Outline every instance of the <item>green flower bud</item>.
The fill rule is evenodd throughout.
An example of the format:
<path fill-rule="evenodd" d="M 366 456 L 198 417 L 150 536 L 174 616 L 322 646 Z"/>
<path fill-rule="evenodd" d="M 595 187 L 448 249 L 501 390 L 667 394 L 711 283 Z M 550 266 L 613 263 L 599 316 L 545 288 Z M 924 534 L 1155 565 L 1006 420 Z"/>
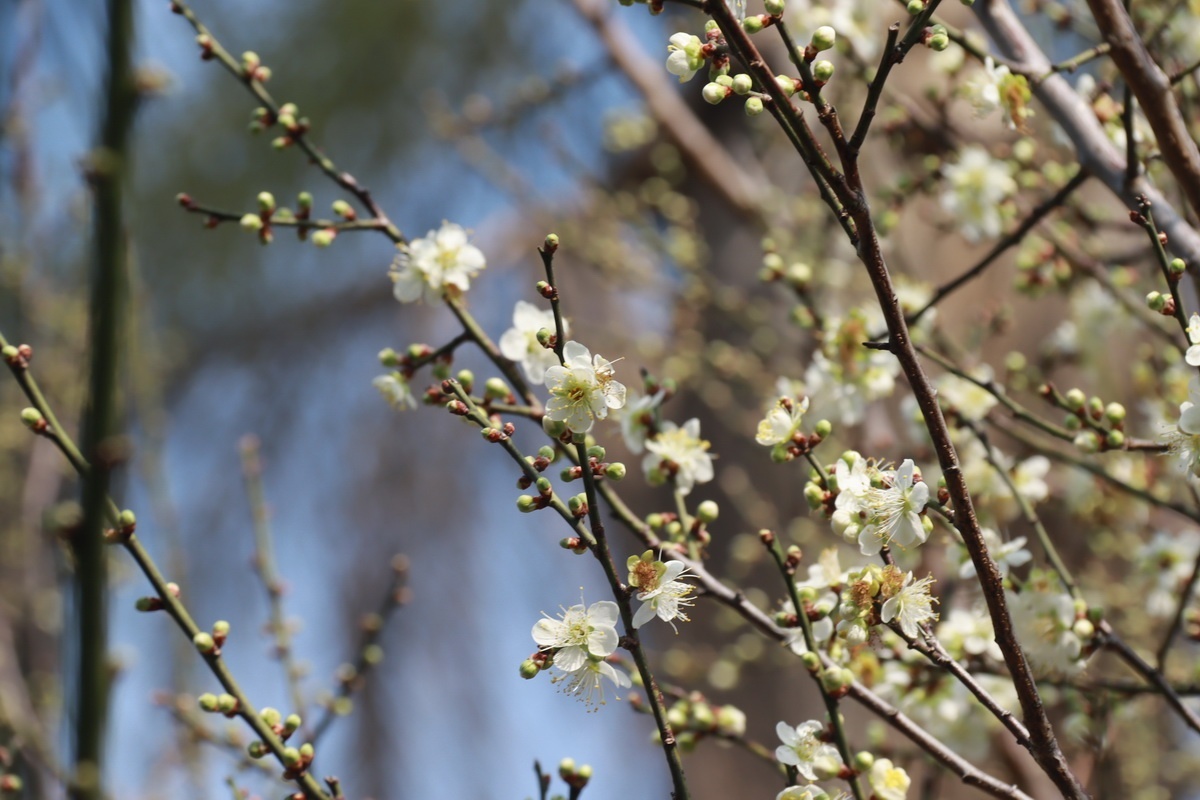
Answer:
<path fill-rule="evenodd" d="M 702 91 L 702 96 L 705 101 L 712 105 L 716 105 L 723 101 L 730 93 L 730 89 L 715 82 L 711 82 L 706 84 Z"/>
<path fill-rule="evenodd" d="M 589 765 L 585 764 L 577 767 L 575 774 L 575 784 L 580 788 L 585 787 L 587 783 L 594 774 L 593 768 Z"/>
<path fill-rule="evenodd" d="M 916 16 L 922 13 L 926 8 L 924 0 L 909 0 L 906 7 L 907 12 L 912 16 Z"/>
<path fill-rule="evenodd" d="M 863 772 L 869 771 L 873 765 L 875 760 L 873 754 L 868 751 L 860 751 L 853 756 L 853 765 L 856 771 Z"/>
<path fill-rule="evenodd" d="M 282 761 L 286 767 L 295 767 L 300 763 L 301 759 L 300 751 L 294 747 L 285 747 L 282 756 Z"/>
<path fill-rule="evenodd" d="M 264 191 L 257 194 L 257 202 L 259 207 L 262 212 L 268 215 L 274 211 L 276 207 L 276 201 L 274 197 L 271 193 Z"/>
<path fill-rule="evenodd" d="M 251 759 L 260 759 L 269 754 L 270 750 L 264 742 L 256 740 L 247 745 L 247 753 Z"/>
<path fill-rule="evenodd" d="M 293 733 L 301 727 L 302 723 L 302 719 L 299 714 L 293 713 L 285 718 L 283 725 L 285 733 L 289 734 Z"/>
<path fill-rule="evenodd" d="M 1179 276 L 1183 274 L 1186 270 L 1186 264 L 1181 258 L 1175 258 L 1170 261 L 1168 265 L 1168 270 L 1172 275 Z"/>
<path fill-rule="evenodd" d="M 716 520 L 719 515 L 719 506 L 715 501 L 709 500 L 705 500 L 698 505 L 696 513 L 697 518 L 704 524 L 708 524 Z"/>
<path fill-rule="evenodd" d="M 1077 636 L 1086 641 L 1091 639 L 1095 634 L 1095 626 L 1089 619 L 1084 618 L 1076 620 L 1072 628 L 1073 631 Z"/>
<path fill-rule="evenodd" d="M 819 52 L 830 49 L 834 46 L 836 39 L 836 31 L 831 26 L 820 26 L 814 33 L 809 45 Z"/>
<path fill-rule="evenodd" d="M 796 91 L 796 80 L 785 75 L 776 75 L 776 82 L 779 88 L 783 91 L 786 96 L 790 97 L 794 95 Z"/>
<path fill-rule="evenodd" d="M 928 42 L 928 46 L 933 50 L 937 52 L 942 52 L 949 48 L 950 42 L 948 34 L 944 33 L 940 33 L 932 35 Z"/>
<path fill-rule="evenodd" d="M 456 379 L 462 386 L 464 391 L 469 394 L 473 391 L 475 377 L 472 371 L 463 369 L 456 375 Z"/>
<path fill-rule="evenodd" d="M 744 111 L 746 115 L 751 117 L 760 115 L 764 110 L 764 106 L 762 100 L 757 97 L 749 97 L 744 104 Z"/>
<path fill-rule="evenodd" d="M 281 713 L 276 709 L 272 707 L 265 707 L 259 711 L 260 719 L 269 727 L 273 727 L 281 723 L 282 719 Z"/>
<path fill-rule="evenodd" d="M 582 494 L 578 494 L 569 498 L 567 502 L 568 509 L 574 514 L 579 515 L 579 514 L 586 504 L 586 495 Z"/>
<path fill-rule="evenodd" d="M 555 233 L 550 233 L 544 238 L 543 249 L 548 252 L 552 252 L 556 251 L 560 244 L 560 237 Z"/>
<path fill-rule="evenodd" d="M 399 355 L 391 348 L 385 348 L 378 353 L 378 359 L 382 366 L 387 367 L 396 367 L 399 363 Z"/>
<path fill-rule="evenodd" d="M 810 483 L 805 486 L 804 495 L 806 501 L 812 510 L 820 509 L 823 505 L 825 492 L 821 487 L 814 483 Z"/>
<path fill-rule="evenodd" d="M 218 696 L 217 702 L 219 711 L 224 714 L 232 714 L 238 709 L 238 700 L 232 695 L 227 693 L 223 693 Z"/>
<path fill-rule="evenodd" d="M 230 622 L 223 620 L 219 620 L 214 623 L 212 627 L 212 635 L 215 637 L 227 637 L 230 630 Z"/>
<path fill-rule="evenodd" d="M 813 66 L 813 74 L 815 79 L 822 83 L 826 83 L 832 78 L 835 68 L 833 63 L 827 60 L 818 60 Z"/>
<path fill-rule="evenodd" d="M 810 651 L 804 653 L 801 657 L 802 662 L 808 671 L 814 673 L 818 671 L 821 667 L 821 661 L 819 655 Z"/>
<path fill-rule="evenodd" d="M 542 421 L 542 426 L 545 433 L 549 436 L 555 439 L 560 438 L 567 430 L 565 423 L 559 420 L 555 420 L 547 416 L 543 416 Z"/>
<path fill-rule="evenodd" d="M 311 210 L 313 203 L 313 198 L 312 194 L 306 191 L 303 191 L 298 194 L 297 201 L 298 208 L 303 212 L 307 212 Z"/>
<path fill-rule="evenodd" d="M 1110 449 L 1119 449 L 1123 447 L 1125 443 L 1125 436 L 1122 431 L 1114 429 L 1107 432 L 1105 438 L 1106 446 Z"/>
<path fill-rule="evenodd" d="M 200 632 L 193 637 L 193 644 L 200 653 L 206 655 L 212 654 L 217 648 L 212 636 L 208 633 Z"/>
<path fill-rule="evenodd" d="M 43 416 L 39 410 L 35 408 L 29 407 L 21 410 L 21 419 L 23 424 L 28 428 L 33 429 L 41 426 L 44 422 Z"/>
<path fill-rule="evenodd" d="M 567 780 L 574 776 L 576 768 L 576 762 L 572 759 L 568 757 L 561 760 L 558 769 L 559 774 L 562 779 Z"/>
<path fill-rule="evenodd" d="M 1093 418 L 1097 418 L 1103 415 L 1105 406 L 1101 398 L 1094 396 L 1088 399 L 1088 412 Z"/>
<path fill-rule="evenodd" d="M 1083 391 L 1077 388 L 1072 388 L 1065 394 L 1064 399 L 1067 406 L 1070 410 L 1077 411 L 1083 409 L 1087 401 L 1086 396 Z"/>
<path fill-rule="evenodd" d="M 1126 416 L 1126 410 L 1124 406 L 1117 402 L 1111 402 L 1104 408 L 1104 416 L 1113 424 L 1123 422 Z"/>
<path fill-rule="evenodd" d="M 607 478 L 613 481 L 620 481 L 624 479 L 627 473 L 627 469 L 625 464 L 620 462 L 615 462 L 608 465 L 605 470 L 605 474 Z"/>
<path fill-rule="evenodd" d="M 208 713 L 212 713 L 218 711 L 218 698 L 213 693 L 203 693 L 197 699 L 198 705 L 201 710 Z"/>
<path fill-rule="evenodd" d="M 753 88 L 753 80 L 749 74 L 745 73 L 740 73 L 733 77 L 731 87 L 734 93 L 740 95 L 747 95 Z"/>
<path fill-rule="evenodd" d="M 510 393 L 508 386 L 503 380 L 497 377 L 490 377 L 485 383 L 484 387 L 485 397 L 492 399 L 502 400 L 508 397 Z"/>
<path fill-rule="evenodd" d="M 331 205 L 331 209 L 335 215 L 348 219 L 352 219 L 356 217 L 356 213 L 347 201 L 340 199 L 335 201 Z"/>
<path fill-rule="evenodd" d="M 764 25 L 760 15 L 748 15 L 742 22 L 742 26 L 746 33 L 753 35 L 761 31 Z"/>
<path fill-rule="evenodd" d="M 832 423 L 826 419 L 820 419 L 817 423 L 813 431 L 823 439 L 828 438 L 832 432 Z"/>
<path fill-rule="evenodd" d="M 528 680 L 537 676 L 541 670 L 538 664 L 532 659 L 526 659 L 519 665 L 519 673 L 521 678 Z"/>
<path fill-rule="evenodd" d="M 1166 305 L 1167 297 L 1156 291 L 1152 291 L 1147 294 L 1145 298 L 1147 306 L 1152 310 L 1160 313 Z"/>
<path fill-rule="evenodd" d="M 299 747 L 301 758 L 306 761 L 311 761 L 315 754 L 315 746 L 310 742 L 306 742 Z"/>
<path fill-rule="evenodd" d="M 517 505 L 518 510 L 522 513 L 530 513 L 538 509 L 537 503 L 534 497 L 527 495 L 518 496 Z"/>
<path fill-rule="evenodd" d="M 832 667 L 823 672 L 820 677 L 821 684 L 827 692 L 834 693 L 838 693 L 850 686 L 854 679 L 853 673 L 848 669 L 840 667 Z"/>
<path fill-rule="evenodd" d="M 264 226 L 263 221 L 259 215 L 247 213 L 240 219 L 239 223 L 242 228 L 249 231 L 257 232 L 262 230 Z"/>

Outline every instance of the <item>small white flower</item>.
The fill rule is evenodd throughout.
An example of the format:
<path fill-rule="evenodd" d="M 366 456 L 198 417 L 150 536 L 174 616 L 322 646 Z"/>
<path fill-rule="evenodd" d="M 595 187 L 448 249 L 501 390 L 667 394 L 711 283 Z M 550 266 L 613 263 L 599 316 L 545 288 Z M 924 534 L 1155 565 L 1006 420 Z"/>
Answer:
<path fill-rule="evenodd" d="M 1012 568 L 1024 565 L 1032 559 L 1031 553 L 1025 549 L 1026 537 L 1018 537 L 1007 542 L 1003 541 L 998 533 L 994 529 L 983 527 L 981 532 L 989 553 L 1002 576 L 1007 576 Z M 975 578 L 977 571 L 964 545 L 959 554 L 960 562 L 959 577 L 965 579 Z"/>
<path fill-rule="evenodd" d="M 1018 190 L 1013 174 L 1014 167 L 1005 160 L 995 159 L 982 147 L 968 146 L 960 151 L 958 163 L 943 166 L 943 175 L 948 187 L 940 196 L 942 208 L 957 219 L 964 237 L 973 242 L 983 238 L 993 238 L 1000 235 L 1004 220 L 999 207 Z"/>
<path fill-rule="evenodd" d="M 1200 314 L 1193 313 L 1190 318 L 1187 333 L 1189 339 L 1190 345 L 1185 355 L 1185 360 L 1188 365 L 1193 366 L 1200 366 Z"/>
<path fill-rule="evenodd" d="M 931 595 L 930 587 L 935 580 L 930 576 L 914 582 L 912 572 L 906 574 L 901 590 L 895 595 L 885 601 L 881 610 L 881 620 L 885 623 L 895 620 L 906 635 L 911 638 L 917 637 L 923 624 L 937 619 L 937 613 L 932 610 L 932 603 L 937 602 Z"/>
<path fill-rule="evenodd" d="M 672 478 L 678 492 L 682 495 L 689 494 L 695 484 L 711 481 L 714 476 L 712 457 L 708 452 L 711 443 L 700 438 L 700 421 L 693 417 L 681 427 L 669 421 L 665 422 L 657 435 L 645 443 L 648 453 L 643 462 L 643 468 L 649 475 L 658 469 Z"/>
<path fill-rule="evenodd" d="M 628 583 L 639 590 L 635 596 L 642 604 L 634 616 L 632 623 L 634 628 L 639 628 L 656 616 L 674 627 L 674 620 L 690 621 L 682 609 L 693 604 L 691 596 L 694 587 L 679 580 L 687 572 L 683 562 L 675 561 L 665 563 L 655 560 L 651 551 L 647 551 L 641 556 L 632 556 L 626 561 L 629 572 Z"/>
<path fill-rule="evenodd" d="M 906 547 L 923 543 L 928 537 L 920 516 L 929 498 L 929 488 L 924 482 L 914 483 L 914 462 L 907 458 L 894 473 L 891 487 L 881 489 L 871 488 L 867 493 L 866 502 L 871 518 L 859 535 L 860 551 L 865 555 L 877 555 L 885 544 Z"/>
<path fill-rule="evenodd" d="M 633 454 L 641 454 L 645 449 L 645 442 L 656 425 L 657 409 L 664 399 L 663 393 L 659 392 L 651 395 L 642 395 L 621 410 L 620 419 L 622 434 L 628 448 Z"/>
<path fill-rule="evenodd" d="M 789 397 L 782 397 L 771 408 L 764 419 L 759 422 L 756 434 L 756 442 L 761 445 L 768 446 L 789 442 L 800 428 L 803 415 L 809 408 L 809 400 L 806 396 L 798 402 Z"/>
<path fill-rule="evenodd" d="M 606 418 L 609 409 L 620 409 L 625 403 L 626 387 L 613 378 L 614 372 L 612 363 L 598 354 L 593 357 L 587 348 L 575 341 L 568 341 L 564 347 L 565 364 L 552 366 L 545 371 L 545 380 L 551 396 L 546 405 L 546 417 L 562 422 L 575 434 L 584 434 L 592 428 L 595 420 Z"/>
<path fill-rule="evenodd" d="M 824 726 L 816 720 L 809 720 L 794 728 L 781 721 L 777 724 L 776 731 L 782 743 L 775 751 L 777 760 L 784 765 L 794 766 L 799 774 L 807 780 L 813 781 L 818 779 L 813 765 L 818 761 L 826 762 L 831 759 L 837 759 L 840 764 L 840 756 L 836 748 L 821 741 L 818 737 Z"/>
<path fill-rule="evenodd" d="M 998 402 L 994 395 L 977 384 L 954 375 L 947 373 L 937 381 L 938 396 L 943 406 L 950 408 L 965 420 L 972 422 L 980 422 Z M 976 377 L 985 382 L 991 380 L 993 376 L 990 366 L 984 365 L 976 371 Z"/>
<path fill-rule="evenodd" d="M 407 303 L 423 298 L 426 302 L 433 302 L 441 298 L 445 292 L 462 293 L 469 289 L 470 279 L 486 266 L 485 257 L 479 249 L 468 243 L 466 231 L 457 224 L 445 222 L 439 230 L 429 232 L 425 237 L 400 246 L 400 251 L 394 259 L 390 274 L 394 282 L 394 293 L 397 300 Z"/>
<path fill-rule="evenodd" d="M 1157 531 L 1153 538 L 1139 549 L 1135 556 L 1135 564 L 1139 572 L 1153 580 L 1153 588 L 1146 598 L 1147 613 L 1162 617 L 1172 615 L 1180 601 L 1183 587 L 1188 579 L 1200 551 L 1200 534 L 1193 528 L 1174 532 Z"/>
<path fill-rule="evenodd" d="M 982 70 L 975 72 L 970 80 L 966 81 L 962 87 L 961 93 L 973 106 L 977 117 L 985 117 L 1002 107 L 1001 84 L 1003 80 L 1010 72 L 1008 67 L 1003 65 L 997 67 L 991 57 L 987 57 Z"/>
<path fill-rule="evenodd" d="M 610 601 L 600 601 L 585 609 L 584 604 L 578 604 L 564 610 L 559 621 L 547 616 L 536 623 L 532 630 L 533 639 L 542 651 L 554 651 L 554 665 L 566 672 L 575 672 L 585 665 L 591 657 L 603 659 L 615 651 L 619 640 L 615 624 L 620 615 L 617 603 Z"/>
<path fill-rule="evenodd" d="M 602 679 L 607 679 L 615 684 L 617 688 L 629 688 L 632 684 L 628 675 L 602 660 L 596 659 L 588 659 L 575 670 L 561 670 L 552 679 L 552 683 L 561 683 L 563 693 L 576 697 L 593 709 L 606 703 Z"/>
<path fill-rule="evenodd" d="M 1044 500 L 1049 496 L 1049 487 L 1045 480 L 1050 468 L 1050 460 L 1044 456 L 1035 455 L 1019 463 L 1013 471 L 1013 481 L 1018 493 L 1030 503 L 1035 504 Z"/>
<path fill-rule="evenodd" d="M 896 767 L 891 760 L 886 758 L 875 760 L 868 775 L 868 781 L 877 800 L 905 800 L 911 783 L 911 779 L 903 768 Z"/>
<path fill-rule="evenodd" d="M 554 311 L 542 308 L 523 300 L 517 302 L 513 314 L 513 326 L 500 337 L 498 344 L 500 351 L 506 358 L 519 363 L 526 377 L 531 383 L 540 385 L 544 382 L 547 369 L 559 363 L 554 350 L 543 347 L 537 339 L 537 332 L 543 328 L 555 331 Z M 564 335 L 569 334 L 569 325 L 563 320 Z"/>
<path fill-rule="evenodd" d="M 702 51 L 703 43 L 697 36 L 683 32 L 678 32 L 669 37 L 668 54 L 666 65 L 668 72 L 679 77 L 680 83 L 688 81 L 704 66 L 705 61 Z"/>
<path fill-rule="evenodd" d="M 790 786 L 786 788 L 777 795 L 776 800 L 826 800 L 829 796 L 825 791 L 814 785 L 808 785 L 806 786 Z"/>
<path fill-rule="evenodd" d="M 1022 649 L 1033 667 L 1050 676 L 1069 675 L 1079 669 L 1083 641 L 1074 631 L 1076 617 L 1074 601 L 1069 595 L 1030 586 L 1018 595 L 1006 590 L 1012 622 Z"/>
<path fill-rule="evenodd" d="M 938 640 L 956 657 L 961 653 L 973 656 L 981 656 L 986 655 L 998 661 L 1002 659 L 1002 652 L 994 639 L 994 630 L 990 617 L 984 609 L 969 610 L 962 608 L 954 608 L 939 623 L 936 633 Z"/>
<path fill-rule="evenodd" d="M 372 384 L 392 407 L 397 410 L 413 409 L 417 408 L 417 402 L 406 379 L 398 371 L 388 374 L 378 376 L 372 380 Z"/>

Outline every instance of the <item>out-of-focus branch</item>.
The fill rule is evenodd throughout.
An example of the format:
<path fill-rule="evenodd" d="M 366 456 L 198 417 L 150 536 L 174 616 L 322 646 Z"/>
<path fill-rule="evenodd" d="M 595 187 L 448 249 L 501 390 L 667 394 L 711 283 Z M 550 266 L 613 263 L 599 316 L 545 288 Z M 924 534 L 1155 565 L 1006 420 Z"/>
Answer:
<path fill-rule="evenodd" d="M 652 117 L 685 156 L 695 172 L 743 217 L 755 223 L 761 223 L 761 209 L 764 198 L 762 190 L 697 117 L 672 85 L 661 65 L 654 62 L 635 42 L 627 27 L 610 16 L 608 5 L 602 0 L 574 0 L 574 6 L 583 18 L 591 25 L 613 62 L 641 95 Z"/>
<path fill-rule="evenodd" d="M 1200 209 L 1200 150 L 1190 134 L 1187 123 L 1172 93 L 1170 78 L 1152 59 L 1125 8 L 1116 0 L 1087 0 L 1100 30 L 1110 47 L 1110 57 L 1120 70 L 1153 130 L 1164 161 L 1178 181 L 1181 191 L 1194 209 Z"/>
<path fill-rule="evenodd" d="M 1017 16 L 1007 0 L 987 0 L 975 4 L 974 9 L 980 21 L 1003 55 L 1016 65 L 1015 72 L 1047 76 L 1033 87 L 1034 94 L 1050 116 L 1059 124 L 1072 142 L 1081 164 L 1099 179 L 1130 208 L 1135 208 L 1135 198 L 1139 193 L 1147 196 L 1153 205 L 1159 227 L 1168 234 L 1173 250 L 1193 266 L 1200 265 L 1200 235 L 1161 193 L 1140 176 L 1126 185 L 1126 160 L 1108 138 L 1092 110 L 1061 74 L 1047 74 L 1053 66 Z"/>

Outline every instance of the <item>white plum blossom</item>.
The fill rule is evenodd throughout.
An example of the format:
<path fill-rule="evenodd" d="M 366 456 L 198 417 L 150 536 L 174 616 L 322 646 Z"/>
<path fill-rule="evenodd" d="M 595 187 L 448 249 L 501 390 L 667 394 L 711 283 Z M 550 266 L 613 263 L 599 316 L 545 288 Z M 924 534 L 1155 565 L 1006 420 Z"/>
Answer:
<path fill-rule="evenodd" d="M 995 159 L 981 146 L 967 146 L 960 151 L 958 162 L 943 166 L 943 176 L 948 186 L 939 197 L 942 208 L 956 219 L 965 238 L 973 242 L 986 238 L 993 238 L 1000 235 L 1004 220 L 1000 206 L 1017 192 L 1018 186 L 1013 176 L 1014 166 L 1003 159 Z"/>
<path fill-rule="evenodd" d="M 923 624 L 937 619 L 937 613 L 932 610 L 932 603 L 937 601 L 931 595 L 930 587 L 935 580 L 930 576 L 914 582 L 912 572 L 906 574 L 900 591 L 883 603 L 880 618 L 885 623 L 895 620 L 905 635 L 911 638 L 917 637 Z"/>
<path fill-rule="evenodd" d="M 542 309 L 531 303 L 521 300 L 516 303 L 513 314 L 513 325 L 499 338 L 498 345 L 502 355 L 520 365 L 526 377 L 531 383 L 539 385 L 544 383 L 546 370 L 559 363 L 554 350 L 542 346 L 537 337 L 538 331 L 544 328 L 553 332 L 555 328 L 554 313 L 549 309 Z M 563 320 L 564 335 L 569 334 L 569 325 Z"/>
<path fill-rule="evenodd" d="M 563 693 L 577 698 L 592 708 L 606 703 L 602 679 L 606 679 L 614 683 L 617 688 L 629 688 L 632 684 L 630 677 L 602 659 L 587 659 L 577 669 L 568 671 L 558 666 L 557 661 L 555 665 L 559 670 L 552 679 L 552 683 L 561 684 Z"/>
<path fill-rule="evenodd" d="M 690 621 L 682 609 L 693 604 L 691 596 L 694 587 L 679 580 L 686 572 L 686 566 L 678 560 L 665 563 L 654 559 L 652 551 L 647 551 L 641 556 L 632 556 L 626 561 L 629 572 L 628 583 L 637 589 L 636 599 L 642 602 L 632 621 L 633 627 L 637 629 L 656 616 L 674 628 L 674 620 Z"/>
<path fill-rule="evenodd" d="M 413 409 L 417 408 L 417 402 L 412 392 L 408 382 L 403 375 L 397 372 L 378 376 L 372 380 L 372 384 L 380 393 L 392 408 L 398 410 Z"/>
<path fill-rule="evenodd" d="M 651 432 L 656 426 L 657 409 L 664 399 L 664 394 L 659 391 L 653 394 L 638 396 L 636 400 L 625 405 L 620 414 L 621 431 L 625 442 L 630 451 L 635 454 L 641 454 L 645 449 L 645 443 Z"/>
<path fill-rule="evenodd" d="M 829 796 L 825 791 L 816 786 L 812 785 L 802 786 L 794 785 L 786 788 L 777 795 L 776 800 L 826 800 Z"/>
<path fill-rule="evenodd" d="M 972 422 L 980 422 L 998 402 L 994 395 L 974 382 L 961 378 L 956 375 L 947 373 L 940 378 L 937 383 L 938 396 L 943 406 L 953 410 L 963 419 Z M 975 377 L 984 382 L 992 380 L 993 374 L 990 365 L 982 365 L 975 373 Z"/>
<path fill-rule="evenodd" d="M 858 542 L 858 538 L 868 513 L 867 495 L 871 487 L 867 459 L 853 452 L 853 464 L 848 464 L 845 456 L 839 458 L 835 466 L 835 475 L 839 493 L 835 501 L 835 509 L 831 518 L 831 525 L 835 533 L 841 536 L 849 543 L 854 544 Z"/>
<path fill-rule="evenodd" d="M 965 82 L 961 89 L 962 95 L 971 103 L 977 116 L 982 118 L 988 116 L 1003 106 L 1003 99 L 1001 93 L 1002 80 L 1010 74 L 1009 68 L 1004 65 L 997 67 L 991 57 L 986 57 L 983 68 L 975 72 L 969 80 Z"/>
<path fill-rule="evenodd" d="M 681 427 L 670 421 L 665 422 L 658 433 L 644 444 L 648 453 L 643 462 L 643 469 L 651 476 L 657 471 L 672 478 L 677 491 L 682 495 L 688 495 L 695 484 L 711 481 L 714 476 L 712 457 L 708 451 L 711 443 L 700 438 L 700 421 L 694 418 L 689 420 Z"/>
<path fill-rule="evenodd" d="M 863 555 L 877 555 L 884 545 L 895 545 L 903 548 L 924 543 L 928 536 L 920 516 L 929 498 L 929 487 L 923 482 L 914 482 L 915 465 L 911 459 L 906 459 L 891 477 L 891 485 L 886 488 L 871 488 L 866 492 L 865 502 L 870 518 L 859 534 L 858 543 Z"/>
<path fill-rule="evenodd" d="M 1188 365 L 1193 366 L 1200 366 L 1200 314 L 1193 313 L 1190 318 L 1187 330 L 1190 345 L 1185 354 L 1185 360 Z"/>
<path fill-rule="evenodd" d="M 764 447 L 789 442 L 800 428 L 803 415 L 809 408 L 809 400 L 806 396 L 798 402 L 789 397 L 781 397 L 771 408 L 759 423 L 756 434 L 756 442 Z"/>
<path fill-rule="evenodd" d="M 575 434 L 584 434 L 592 428 L 595 420 L 606 418 L 609 409 L 620 409 L 625 403 L 626 387 L 614 379 L 613 363 L 598 355 L 593 356 L 584 345 L 569 340 L 564 347 L 565 364 L 552 366 L 545 371 L 545 381 L 551 395 L 546 405 L 545 417 L 562 423 Z"/>
<path fill-rule="evenodd" d="M 1161 437 L 1168 447 L 1170 453 L 1178 458 L 1181 464 L 1192 476 L 1200 477 L 1200 383 L 1193 377 L 1189 383 L 1189 399 L 1180 404 L 1178 426 L 1165 430 Z"/>
<path fill-rule="evenodd" d="M 963 608 L 955 608 L 939 621 L 936 633 L 938 639 L 952 655 L 987 656 L 999 661 L 1002 657 L 1002 652 L 994 638 L 994 629 L 989 614 L 983 609 L 970 610 Z"/>
<path fill-rule="evenodd" d="M 1200 533 L 1193 528 L 1173 532 L 1157 531 L 1153 538 L 1139 549 L 1135 556 L 1135 564 L 1139 572 L 1153 579 L 1153 587 L 1146 599 L 1146 611 L 1155 616 L 1165 617 L 1173 614 L 1181 598 L 1182 589 L 1189 577 L 1200 553 Z"/>
<path fill-rule="evenodd" d="M 432 303 L 448 292 L 452 294 L 465 292 L 469 287 L 471 278 L 486 266 L 486 259 L 479 249 L 468 243 L 468 233 L 458 224 L 444 222 L 439 230 L 430 232 L 424 237 L 400 246 L 389 273 L 394 283 L 394 294 L 397 300 L 406 303 L 422 299 Z"/>
<path fill-rule="evenodd" d="M 1031 553 L 1025 547 L 1026 537 L 1018 537 L 1006 542 L 1002 540 L 999 534 L 992 528 L 982 527 L 981 532 L 989 553 L 1002 576 L 1007 576 L 1012 568 L 1024 565 L 1032 559 Z M 959 577 L 965 579 L 974 578 L 977 574 L 975 566 L 964 545 L 959 552 Z"/>
<path fill-rule="evenodd" d="M 905 800 L 911 783 L 911 779 L 903 768 L 898 767 L 889 759 L 884 758 L 875 760 L 868 774 L 868 782 L 877 800 Z"/>
<path fill-rule="evenodd" d="M 542 652 L 553 652 L 554 665 L 566 672 L 576 672 L 593 658 L 604 659 L 616 650 L 619 639 L 615 626 L 620 614 L 617 604 L 611 601 L 600 601 L 586 608 L 582 603 L 565 609 L 558 620 L 546 616 L 535 624 L 532 630 L 532 636 Z"/>
<path fill-rule="evenodd" d="M 819 779 L 813 767 L 819 763 L 826 767 L 835 762 L 840 766 L 841 762 L 840 756 L 836 748 L 821 741 L 818 737 L 824 726 L 816 720 L 809 720 L 795 727 L 790 726 L 781 721 L 777 724 L 776 731 L 782 743 L 775 751 L 776 759 L 782 764 L 795 767 L 798 773 L 807 780 L 812 781 Z"/>
<path fill-rule="evenodd" d="M 669 37 L 668 54 L 666 65 L 667 71 L 678 77 L 681 83 L 688 81 L 705 65 L 705 59 L 702 51 L 703 43 L 698 36 L 684 32 L 678 32 Z"/>
<path fill-rule="evenodd" d="M 1019 594 L 1005 591 L 1014 628 L 1017 638 L 1031 665 L 1044 674 L 1052 676 L 1067 676 L 1080 669 L 1083 641 L 1075 631 L 1076 614 L 1074 601 L 1068 594 L 1030 586 Z"/>

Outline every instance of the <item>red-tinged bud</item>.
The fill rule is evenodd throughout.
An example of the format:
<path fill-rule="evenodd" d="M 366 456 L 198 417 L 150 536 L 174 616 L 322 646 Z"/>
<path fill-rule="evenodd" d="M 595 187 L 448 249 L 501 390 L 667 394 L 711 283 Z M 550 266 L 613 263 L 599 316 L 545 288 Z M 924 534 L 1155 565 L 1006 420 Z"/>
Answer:
<path fill-rule="evenodd" d="M 759 532 L 760 541 L 765 545 L 769 546 L 773 544 L 775 540 L 775 536 L 773 532 L 767 529 L 761 529 Z"/>
<path fill-rule="evenodd" d="M 190 195 L 183 193 L 176 194 L 176 201 L 181 207 L 189 209 L 194 206 L 194 202 Z"/>

